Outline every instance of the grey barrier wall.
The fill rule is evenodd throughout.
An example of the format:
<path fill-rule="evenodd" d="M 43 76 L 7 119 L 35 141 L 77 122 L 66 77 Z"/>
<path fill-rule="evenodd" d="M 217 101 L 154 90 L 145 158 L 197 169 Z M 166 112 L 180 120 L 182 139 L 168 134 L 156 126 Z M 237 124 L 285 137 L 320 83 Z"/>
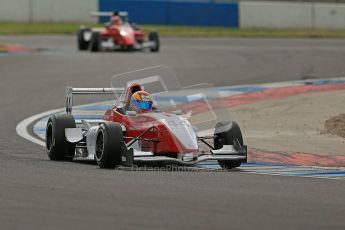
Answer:
<path fill-rule="evenodd" d="M 238 14 L 235 15 L 239 20 L 234 20 L 239 22 L 240 28 L 288 28 L 311 29 L 345 29 L 345 3 L 331 3 L 290 1 L 240 1 L 238 4 Z M 0 21 L 14 21 L 35 22 L 39 21 L 56 22 L 68 21 L 73 22 L 96 22 L 98 18 L 92 18 L 88 15 L 90 11 L 97 11 L 100 7 L 100 2 L 120 2 L 120 0 L 0 0 Z M 209 2 L 220 3 L 236 3 L 236 1 L 224 0 L 205 0 L 205 3 Z M 193 2 L 193 0 L 184 1 L 178 0 L 181 2 Z M 145 1 L 137 1 L 139 5 Z M 157 4 L 165 1 L 157 1 Z M 234 12 L 228 13 L 234 16 Z M 137 2 L 133 0 L 133 5 Z M 135 12 L 131 15 L 135 17 Z M 166 0 L 167 2 L 172 0 Z M 142 14 L 136 16 L 142 16 Z"/>
<path fill-rule="evenodd" d="M 318 4 L 314 4 L 314 14 L 315 14 L 313 27 L 315 28 L 326 29 L 344 29 L 345 31 L 345 4 L 327 3 L 320 3 Z"/>
<path fill-rule="evenodd" d="M 259 1 L 246 1 L 239 3 L 240 27 L 243 28 L 288 28 L 311 29 L 345 29 L 345 3 L 326 3 L 304 2 L 289 2 Z"/>
<path fill-rule="evenodd" d="M 90 17 L 90 11 L 98 11 L 98 0 L 0 0 L 0 21 L 15 21 L 34 22 L 38 21 L 57 22 L 65 21 L 86 22 L 95 22 L 98 20 Z"/>

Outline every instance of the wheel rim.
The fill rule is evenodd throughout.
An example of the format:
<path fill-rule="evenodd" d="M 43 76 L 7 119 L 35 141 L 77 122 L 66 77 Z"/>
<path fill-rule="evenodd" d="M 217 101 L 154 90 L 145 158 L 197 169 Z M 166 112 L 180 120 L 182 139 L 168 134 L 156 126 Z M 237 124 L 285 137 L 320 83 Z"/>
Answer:
<path fill-rule="evenodd" d="M 103 132 L 100 132 L 97 138 L 96 145 L 96 159 L 100 159 L 102 157 L 104 150 L 104 141 Z"/>
<path fill-rule="evenodd" d="M 46 146 L 49 152 L 51 150 L 53 141 L 53 134 L 52 136 L 53 130 L 52 125 L 53 124 L 49 123 L 47 128 L 46 137 Z"/>

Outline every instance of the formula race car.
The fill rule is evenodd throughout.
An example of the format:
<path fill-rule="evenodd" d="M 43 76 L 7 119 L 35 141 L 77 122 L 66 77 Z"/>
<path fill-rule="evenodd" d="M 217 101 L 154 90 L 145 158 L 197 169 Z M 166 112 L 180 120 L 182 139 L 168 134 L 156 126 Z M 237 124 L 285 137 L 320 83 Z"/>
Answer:
<path fill-rule="evenodd" d="M 100 168 L 114 168 L 121 165 L 131 166 L 136 164 L 157 163 L 163 163 L 186 166 L 191 166 L 202 161 L 217 160 L 222 168 L 229 169 L 240 166 L 242 162 L 247 162 L 247 146 L 243 145 L 243 138 L 240 128 L 235 121 L 216 122 L 213 134 L 209 135 L 199 136 L 197 128 L 189 121 L 186 113 L 173 111 L 169 112 L 163 111 L 155 106 L 159 106 L 164 109 L 159 102 L 153 102 L 152 97 L 144 88 L 144 83 L 153 80 L 164 82 L 156 75 L 147 78 L 126 82 L 126 87 L 114 88 L 76 88 L 68 87 L 66 93 L 66 113 L 52 115 L 47 122 L 46 131 L 46 148 L 48 157 L 52 160 L 71 160 L 76 157 L 96 160 Z M 73 95 L 78 94 L 113 94 L 111 93 L 121 94 L 113 107 L 106 110 L 102 121 L 93 125 L 85 120 L 81 120 L 81 124 L 77 125 L 72 113 Z M 200 112 L 200 101 L 196 100 L 189 102 L 190 107 L 195 101 Z M 201 142 L 209 149 L 201 149 Z M 172 102 L 170 94 L 166 102 Z"/>
<path fill-rule="evenodd" d="M 105 24 L 105 27 L 101 28 L 88 28 L 82 25 L 77 35 L 78 49 L 81 50 L 89 50 L 92 52 L 96 52 L 104 50 L 127 50 L 125 51 L 133 50 L 137 50 L 150 49 L 151 52 L 158 52 L 160 48 L 160 44 L 159 35 L 157 31 L 150 31 L 148 34 L 148 40 L 145 41 L 145 32 L 135 24 L 130 24 L 128 21 L 128 13 L 123 11 L 119 12 L 92 12 L 91 15 L 97 17 L 102 16 L 106 16 L 110 17 L 109 22 Z"/>

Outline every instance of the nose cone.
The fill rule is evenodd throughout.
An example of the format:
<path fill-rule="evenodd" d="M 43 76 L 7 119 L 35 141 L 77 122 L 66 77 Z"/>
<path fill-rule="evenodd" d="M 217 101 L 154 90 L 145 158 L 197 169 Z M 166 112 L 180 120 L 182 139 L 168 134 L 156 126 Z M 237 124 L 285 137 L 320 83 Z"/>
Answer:
<path fill-rule="evenodd" d="M 127 27 L 123 27 L 119 29 L 119 32 L 121 36 L 123 44 L 126 45 L 134 45 L 135 43 L 135 38 L 134 31 L 130 28 L 126 26 Z"/>

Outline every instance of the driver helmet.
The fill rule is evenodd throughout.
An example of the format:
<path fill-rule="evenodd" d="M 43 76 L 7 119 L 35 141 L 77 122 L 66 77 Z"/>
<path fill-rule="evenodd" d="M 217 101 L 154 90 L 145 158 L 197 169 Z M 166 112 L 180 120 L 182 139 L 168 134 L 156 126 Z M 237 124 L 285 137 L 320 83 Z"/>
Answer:
<path fill-rule="evenodd" d="M 121 25 L 122 24 L 122 20 L 121 20 L 120 16 L 112 16 L 111 20 L 111 24 L 114 25 Z"/>
<path fill-rule="evenodd" d="M 153 103 L 151 95 L 147 92 L 145 91 L 137 91 L 131 96 L 130 103 L 130 108 L 135 111 L 139 113 L 144 113 L 152 111 L 152 105 Z"/>

